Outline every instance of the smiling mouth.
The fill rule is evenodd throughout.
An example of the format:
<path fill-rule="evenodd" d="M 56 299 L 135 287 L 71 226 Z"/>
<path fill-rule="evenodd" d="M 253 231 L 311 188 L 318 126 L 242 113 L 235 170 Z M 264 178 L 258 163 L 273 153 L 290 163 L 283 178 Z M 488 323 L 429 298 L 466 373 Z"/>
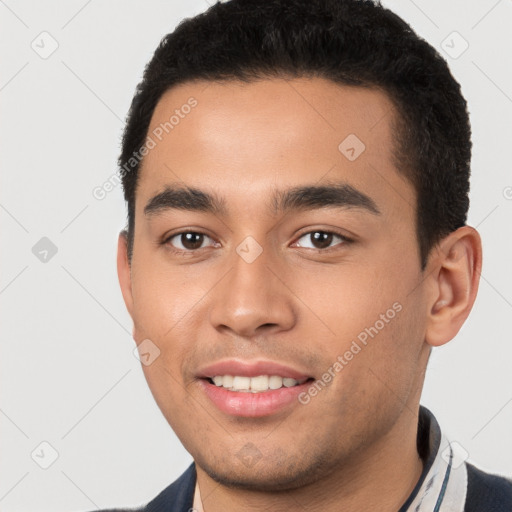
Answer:
<path fill-rule="evenodd" d="M 278 390 L 282 388 L 290 388 L 302 385 L 306 382 L 314 380 L 311 378 L 306 378 L 298 380 L 288 377 L 284 377 L 277 375 L 261 375 L 254 377 L 226 375 L 218 375 L 204 379 L 219 388 L 223 388 L 229 391 L 247 393 L 261 393 Z"/>

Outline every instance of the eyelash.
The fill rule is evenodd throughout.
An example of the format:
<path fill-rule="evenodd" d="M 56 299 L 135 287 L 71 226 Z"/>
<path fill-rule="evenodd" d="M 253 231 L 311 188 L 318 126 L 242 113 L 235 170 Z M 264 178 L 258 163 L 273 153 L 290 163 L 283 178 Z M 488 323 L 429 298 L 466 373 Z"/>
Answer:
<path fill-rule="evenodd" d="M 352 239 L 335 230 L 329 230 L 315 229 L 303 233 L 298 237 L 294 243 L 296 245 L 297 241 L 306 236 L 315 233 L 320 233 L 337 236 L 342 241 L 332 246 L 324 249 L 312 248 L 307 248 L 308 250 L 313 251 L 324 254 L 337 250 L 342 246 L 349 244 L 354 241 Z"/>
<path fill-rule="evenodd" d="M 204 247 L 197 249 L 179 249 L 174 247 L 170 244 L 170 240 L 185 234 L 192 234 L 201 235 L 209 238 L 213 240 L 209 235 L 200 231 L 192 230 L 185 230 L 173 234 L 167 237 L 162 241 L 162 245 L 164 245 L 172 252 L 178 255 L 191 255 L 195 253 L 204 248 Z"/>
<path fill-rule="evenodd" d="M 329 253 L 333 250 L 337 250 L 338 246 L 349 244 L 354 240 L 334 230 L 325 230 L 317 229 L 305 232 L 298 236 L 293 244 L 296 244 L 301 238 L 314 233 L 322 233 L 336 236 L 343 241 L 334 245 L 334 246 L 323 249 L 313 248 L 307 248 L 308 250 L 317 252 L 318 253 Z M 172 246 L 169 242 L 174 238 L 186 234 L 193 234 L 200 235 L 212 239 L 209 235 L 200 231 L 190 230 L 185 230 L 173 234 L 165 238 L 161 243 L 161 244 L 166 246 L 172 252 L 178 255 L 191 255 L 207 247 L 201 247 L 197 249 L 179 249 Z"/>

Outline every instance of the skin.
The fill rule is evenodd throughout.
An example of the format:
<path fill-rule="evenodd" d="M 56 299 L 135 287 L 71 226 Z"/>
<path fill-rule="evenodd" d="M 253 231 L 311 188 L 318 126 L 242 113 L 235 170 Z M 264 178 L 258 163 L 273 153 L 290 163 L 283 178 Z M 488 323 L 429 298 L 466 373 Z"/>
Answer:
<path fill-rule="evenodd" d="M 159 100 L 148 134 L 193 96 L 199 103 L 144 159 L 136 195 L 135 236 L 132 262 L 128 261 L 124 233 L 119 236 L 118 273 L 125 303 L 134 323 L 134 341 L 152 340 L 162 352 L 152 364 L 142 369 L 161 411 L 195 461 L 205 511 L 248 510 L 396 511 L 404 503 L 423 471 L 416 446 L 419 399 L 430 349 L 452 340 L 469 314 L 476 296 L 481 265 L 481 241 L 475 229 L 465 226 L 446 236 L 430 254 L 425 271 L 421 270 L 415 223 L 415 189 L 394 167 L 392 132 L 394 109 L 386 94 L 378 90 L 341 86 L 321 78 L 305 79 L 270 79 L 248 84 L 231 81 L 222 83 L 188 82 L 170 90 Z M 197 369 L 222 358 L 261 359 L 281 362 L 318 379 L 351 347 L 352 341 L 398 301 L 403 309 L 306 405 L 295 405 L 265 418 L 236 418 L 219 411 L 204 394 L 197 378 Z M 371 197 L 381 214 L 352 207 L 276 212 L 267 208 L 272 192 L 302 185 L 327 184 L 342 181 Z M 169 209 L 145 216 L 144 206 L 168 185 L 196 187 L 224 198 L 225 214 Z M 183 249 L 179 235 L 162 244 L 170 235 L 184 231 L 206 233 L 202 246 L 185 254 L 172 252 L 172 247 Z M 350 134 L 355 134 L 367 147 L 355 161 L 349 161 L 337 147 Z M 254 238 L 264 251 L 250 264 L 240 257 L 235 249 L 248 235 Z M 316 247 L 308 234 L 317 231 L 338 231 L 354 241 L 348 243 L 334 236 L 328 250 Z M 253 465 L 247 465 L 238 454 L 251 442 L 261 456 Z"/>

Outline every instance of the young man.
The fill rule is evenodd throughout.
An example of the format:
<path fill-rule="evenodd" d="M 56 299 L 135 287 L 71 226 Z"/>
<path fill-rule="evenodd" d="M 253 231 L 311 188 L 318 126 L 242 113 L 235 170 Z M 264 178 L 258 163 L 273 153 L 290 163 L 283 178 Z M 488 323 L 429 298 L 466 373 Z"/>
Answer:
<path fill-rule="evenodd" d="M 468 316 L 476 296 L 482 258 L 479 234 L 467 222 L 471 141 L 466 103 L 445 62 L 396 15 L 369 0 L 230 0 L 180 24 L 158 47 L 135 94 L 125 132 L 120 163 L 128 209 L 128 229 L 119 236 L 118 269 L 123 296 L 134 323 L 134 338 L 140 349 L 146 379 L 162 412 L 195 461 L 185 474 L 146 506 L 145 511 L 307 510 L 312 511 L 512 511 L 512 482 L 460 462 L 431 413 L 418 405 L 430 350 L 452 340 Z"/>

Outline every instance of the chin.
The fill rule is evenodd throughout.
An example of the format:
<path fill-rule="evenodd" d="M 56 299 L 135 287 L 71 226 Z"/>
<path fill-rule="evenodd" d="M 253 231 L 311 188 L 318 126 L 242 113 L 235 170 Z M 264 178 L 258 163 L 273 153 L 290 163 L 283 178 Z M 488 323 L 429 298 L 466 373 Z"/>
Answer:
<path fill-rule="evenodd" d="M 321 460 L 308 462 L 303 460 L 295 461 L 265 461 L 263 458 L 247 465 L 240 461 L 235 462 L 223 460 L 218 464 L 212 464 L 196 461 L 199 466 L 207 473 L 209 477 L 220 484 L 233 489 L 269 492 L 288 491 L 310 485 L 321 479 L 324 474 L 329 470 Z"/>

